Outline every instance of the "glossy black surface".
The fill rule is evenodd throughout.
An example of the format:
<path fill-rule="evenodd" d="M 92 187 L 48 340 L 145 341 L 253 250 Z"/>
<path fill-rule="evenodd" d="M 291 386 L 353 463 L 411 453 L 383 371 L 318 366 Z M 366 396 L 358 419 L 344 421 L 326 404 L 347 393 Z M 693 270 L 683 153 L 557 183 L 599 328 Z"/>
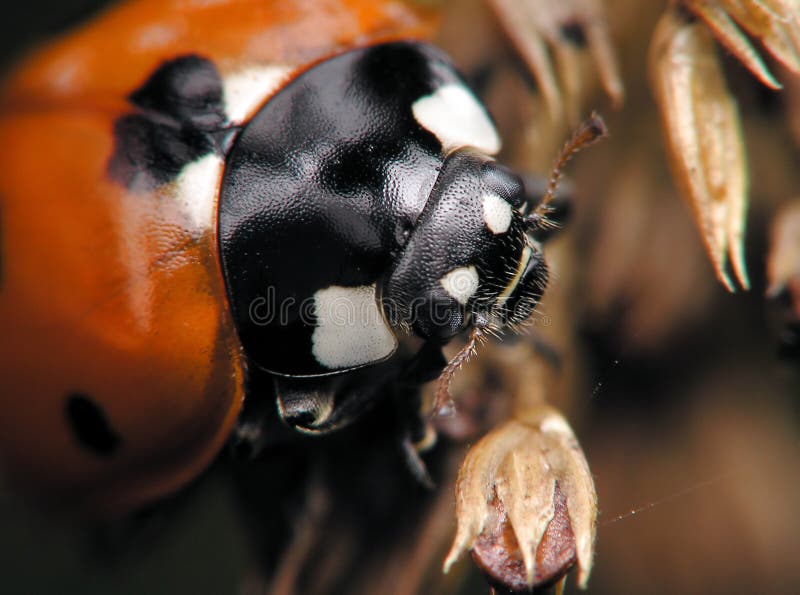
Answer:
<path fill-rule="evenodd" d="M 135 110 L 118 119 L 114 127 L 115 148 L 108 167 L 109 173 L 114 180 L 132 189 L 147 190 L 175 179 L 186 165 L 212 152 L 222 152 L 231 133 L 224 109 L 222 81 L 215 65 L 208 60 L 198 56 L 188 55 L 164 63 L 128 98 Z"/>
<path fill-rule="evenodd" d="M 332 286 L 366 286 L 383 280 L 425 206 L 443 160 L 440 141 L 414 120 L 412 103 L 444 84 L 462 82 L 445 57 L 435 49 L 414 43 L 392 43 L 353 51 L 320 63 L 297 77 L 265 105 L 239 135 L 229 155 L 220 200 L 219 223 L 221 257 L 229 295 L 239 335 L 249 359 L 264 369 L 289 376 L 331 373 L 317 362 L 311 353 L 311 337 L 314 328 L 313 305 L 308 302 L 318 290 Z M 284 317 L 276 316 L 282 306 Z"/>
<path fill-rule="evenodd" d="M 454 152 L 447 158 L 430 198 L 388 280 L 385 294 L 390 305 L 400 305 L 401 310 L 393 315 L 408 320 L 418 335 L 427 339 L 442 341 L 451 338 L 469 322 L 467 311 L 491 308 L 497 296 L 511 281 L 526 243 L 522 218 L 518 212 L 514 212 L 508 232 L 494 234 L 485 225 L 483 204 L 484 195 L 492 192 L 513 205 L 521 202 L 522 186 L 516 177 L 508 176 L 507 183 L 502 183 L 505 172 L 487 157 L 467 148 Z M 445 291 L 440 280 L 454 268 L 475 266 L 480 282 L 479 289 L 464 307 Z"/>
<path fill-rule="evenodd" d="M 292 378 L 273 376 L 274 394 L 278 401 L 280 414 L 283 422 L 293 428 L 309 433 L 322 434 L 338 429 L 351 423 L 382 401 L 395 395 L 400 397 L 398 411 L 412 423 L 419 414 L 419 403 L 414 404 L 419 395 L 419 385 L 438 377 L 446 363 L 440 348 L 433 345 L 426 345 L 413 356 L 401 347 L 402 355 L 379 363 L 342 374 L 309 378 Z M 400 423 L 404 427 L 410 424 Z"/>

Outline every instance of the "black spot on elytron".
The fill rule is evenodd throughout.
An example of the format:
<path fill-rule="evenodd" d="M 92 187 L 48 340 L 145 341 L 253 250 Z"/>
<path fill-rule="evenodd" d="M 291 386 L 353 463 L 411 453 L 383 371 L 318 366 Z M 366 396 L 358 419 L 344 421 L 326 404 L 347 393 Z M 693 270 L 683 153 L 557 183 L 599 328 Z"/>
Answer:
<path fill-rule="evenodd" d="M 585 30 L 582 24 L 575 22 L 567 23 L 561 26 L 560 34 L 563 39 L 571 43 L 577 47 L 582 48 L 586 47 L 587 41 Z"/>
<path fill-rule="evenodd" d="M 208 60 L 194 55 L 188 55 L 165 63 L 154 72 L 142 87 L 132 93 L 129 98 L 133 104 L 147 111 L 169 116 L 182 123 L 187 123 L 198 130 L 212 130 L 220 128 L 226 121 L 223 103 L 223 93 L 221 79 L 215 65 Z"/>
<path fill-rule="evenodd" d="M 395 104 L 430 94 L 441 82 L 435 71 L 435 66 L 430 51 L 426 47 L 409 44 L 386 44 L 374 47 L 364 54 L 355 66 L 354 78 L 369 88 L 370 94 L 380 101 Z M 441 60 L 442 56 L 438 55 L 433 59 Z"/>
<path fill-rule="evenodd" d="M 72 393 L 67 396 L 65 403 L 65 413 L 68 425 L 79 444 L 92 453 L 98 456 L 110 456 L 118 450 L 121 444 L 121 439 L 110 423 L 105 413 L 92 399 L 85 395 L 77 393 Z"/>
<path fill-rule="evenodd" d="M 225 153 L 237 129 L 229 125 L 225 112 L 222 81 L 215 65 L 208 60 L 194 55 L 188 55 L 163 63 L 142 86 L 128 97 L 135 109 L 132 113 L 121 116 L 114 124 L 115 149 L 108 166 L 109 175 L 116 181 L 131 189 L 148 190 L 175 179 L 186 165 L 212 152 Z"/>

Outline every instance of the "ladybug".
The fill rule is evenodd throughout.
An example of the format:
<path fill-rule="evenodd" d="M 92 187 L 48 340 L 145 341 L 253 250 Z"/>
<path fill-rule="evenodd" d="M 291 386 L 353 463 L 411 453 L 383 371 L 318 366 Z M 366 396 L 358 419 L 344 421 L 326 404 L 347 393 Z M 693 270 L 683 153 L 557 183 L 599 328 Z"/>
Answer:
<path fill-rule="evenodd" d="M 396 386 L 418 395 L 420 385 L 450 369 L 440 348 L 462 332 L 477 329 L 494 332 L 524 323 L 539 300 L 547 280 L 534 193 L 522 178 L 494 160 L 502 145 L 489 115 L 444 54 L 428 43 L 436 24 L 431 15 L 397 0 L 330 0 L 322 7 L 316 2 L 137 0 L 122 3 L 29 57 L 7 80 L 0 96 L 0 393 L 0 455 L 5 476 L 60 508 L 105 515 L 130 510 L 177 490 L 199 474 L 241 426 L 243 403 L 268 403 L 292 430 L 321 434 L 347 425 Z"/>

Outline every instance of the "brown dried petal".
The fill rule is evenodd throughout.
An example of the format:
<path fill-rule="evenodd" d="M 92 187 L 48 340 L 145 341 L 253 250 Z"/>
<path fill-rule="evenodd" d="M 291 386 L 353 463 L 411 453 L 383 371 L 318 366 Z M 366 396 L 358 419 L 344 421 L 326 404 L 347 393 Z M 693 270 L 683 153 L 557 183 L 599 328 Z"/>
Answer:
<path fill-rule="evenodd" d="M 615 105 L 621 105 L 624 98 L 624 90 L 609 33 L 604 8 L 600 0 L 489 0 L 501 23 L 537 81 L 552 116 L 558 119 L 565 110 L 570 119 L 577 120 L 577 105 L 582 89 L 578 57 L 579 49 L 564 36 L 564 31 L 572 27 L 578 27 L 584 36 L 588 49 L 594 59 L 603 86 Z M 557 80 L 548 50 L 548 46 L 554 55 L 559 76 Z"/>
<path fill-rule="evenodd" d="M 460 471 L 456 489 L 457 534 L 444 565 L 445 573 L 465 551 L 478 548 L 478 556 L 496 580 L 506 575 L 517 585 L 520 571 L 528 588 L 538 585 L 537 578 L 547 583 L 565 571 L 562 556 L 556 552 L 573 551 L 578 565 L 579 583 L 586 584 L 591 569 L 595 531 L 596 499 L 592 478 L 582 452 L 570 428 L 562 416 L 547 406 L 541 406 L 526 414 L 526 419 L 511 420 L 488 434 L 470 450 Z M 563 495 L 570 531 L 556 531 L 560 497 L 558 491 Z M 507 552 L 507 561 L 496 551 L 489 557 L 487 550 L 507 543 L 514 550 Z M 513 530 L 514 542 L 502 538 L 498 523 Z"/>
<path fill-rule="evenodd" d="M 737 26 L 724 8 L 717 3 L 698 0 L 687 0 L 687 7 L 705 22 L 719 42 L 723 45 L 747 67 L 762 83 L 773 89 L 780 89 L 781 85 L 773 76 L 748 38 Z"/>
<path fill-rule="evenodd" d="M 753 37 L 761 42 L 767 51 L 780 62 L 795 73 L 800 73 L 800 7 L 792 0 L 716 0 L 716 4 L 729 13 L 732 18 Z M 690 4 L 711 4 L 710 0 L 692 0 Z"/>
<path fill-rule="evenodd" d="M 743 253 L 743 243 L 747 198 L 747 169 L 737 107 L 727 88 L 711 36 L 703 25 L 688 21 L 680 10 L 671 9 L 661 18 L 654 35 L 650 53 L 650 72 L 655 95 L 660 108 L 668 155 L 675 179 L 693 209 L 695 218 L 718 278 L 732 292 L 734 286 L 725 270 L 728 258 L 741 287 L 749 288 Z"/>
<path fill-rule="evenodd" d="M 471 553 L 473 561 L 486 575 L 490 583 L 501 589 L 515 593 L 527 593 L 531 590 L 527 583 L 527 574 L 517 539 L 510 521 L 501 501 L 496 497 L 492 503 L 493 513 L 484 530 L 476 541 Z M 539 586 L 551 585 L 561 579 L 577 562 L 576 543 L 570 522 L 566 496 L 556 482 L 554 497 L 554 514 L 545 531 L 536 551 L 534 585 Z"/>

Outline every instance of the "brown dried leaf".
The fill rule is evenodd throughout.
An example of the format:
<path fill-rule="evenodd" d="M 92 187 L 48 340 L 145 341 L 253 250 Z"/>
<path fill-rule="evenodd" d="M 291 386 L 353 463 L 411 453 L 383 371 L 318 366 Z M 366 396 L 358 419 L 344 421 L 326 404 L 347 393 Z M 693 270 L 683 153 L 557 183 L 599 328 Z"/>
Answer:
<path fill-rule="evenodd" d="M 571 556 L 563 557 L 555 552 L 574 550 L 578 567 L 580 584 L 585 586 L 591 568 L 595 533 L 596 496 L 590 471 L 575 437 L 564 418 L 553 409 L 544 405 L 528 413 L 525 419 L 515 419 L 492 431 L 470 450 L 460 471 L 456 489 L 457 535 L 444 564 L 445 573 L 465 551 L 476 549 L 480 560 L 488 561 L 486 546 L 503 542 L 497 531 L 506 524 L 512 529 L 518 550 L 501 555 L 494 553 L 493 558 L 501 563 L 489 573 L 497 582 L 504 576 L 514 577 L 515 573 L 504 573 L 503 568 L 508 566 L 510 557 L 516 560 L 511 566 L 523 569 L 524 583 L 529 587 L 556 579 L 568 570 Z M 570 531 L 558 531 L 553 541 L 545 540 L 549 527 L 557 516 L 559 493 L 565 498 Z M 539 568 L 536 561 L 548 560 L 546 565 Z M 566 565 L 560 567 L 552 559 L 564 561 Z"/>
<path fill-rule="evenodd" d="M 731 18 L 751 36 L 761 42 L 766 50 L 780 62 L 795 73 L 800 73 L 800 8 L 797 3 L 789 0 L 686 0 L 686 6 L 707 22 L 721 43 L 729 48 L 762 82 L 774 88 L 780 88 L 779 83 L 773 79 L 758 57 L 748 38 L 732 23 Z M 726 28 L 720 29 L 716 23 L 726 20 L 731 24 Z M 752 65 L 747 59 L 755 55 L 756 62 Z M 758 62 L 763 70 L 758 69 Z"/>
<path fill-rule="evenodd" d="M 669 158 L 675 179 L 693 209 L 696 221 L 719 280 L 732 292 L 734 287 L 726 271 L 726 262 L 730 259 L 734 274 L 743 288 L 750 288 L 742 252 L 747 199 L 747 170 L 738 109 L 727 88 L 711 36 L 703 25 L 689 21 L 681 10 L 669 9 L 656 28 L 650 51 L 650 72 L 655 95 L 660 109 Z"/>
<path fill-rule="evenodd" d="M 578 121 L 578 106 L 583 86 L 579 65 L 580 46 L 584 40 L 595 62 L 603 87 L 615 105 L 621 105 L 624 98 L 624 90 L 609 33 L 604 8 L 599 0 L 488 0 L 510 38 L 517 48 L 537 82 L 554 119 L 560 118 L 565 111 L 570 121 Z M 569 37 L 568 32 L 576 33 L 583 38 L 577 46 Z M 548 46 L 553 55 L 559 76 L 557 80 L 548 50 Z"/>
<path fill-rule="evenodd" d="M 748 38 L 737 26 L 726 10 L 717 3 L 698 0 L 687 0 L 687 7 L 698 16 L 703 19 L 717 39 L 722 44 L 734 55 L 765 85 L 773 89 L 780 89 L 781 85 L 773 76 Z"/>

